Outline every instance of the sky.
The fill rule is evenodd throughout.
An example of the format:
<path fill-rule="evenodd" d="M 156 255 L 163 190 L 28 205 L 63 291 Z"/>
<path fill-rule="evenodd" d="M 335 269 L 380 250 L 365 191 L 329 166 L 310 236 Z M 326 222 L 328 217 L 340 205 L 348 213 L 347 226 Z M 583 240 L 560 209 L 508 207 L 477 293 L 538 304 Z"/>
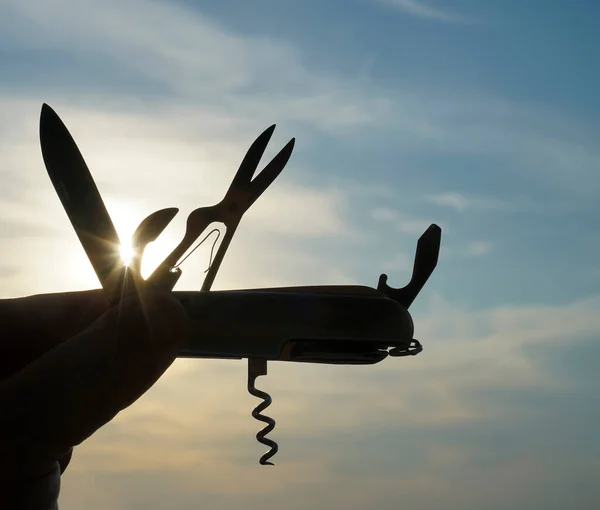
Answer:
<path fill-rule="evenodd" d="M 246 393 L 246 361 L 178 360 L 149 392 L 79 447 L 63 480 L 60 509 L 335 509 L 588 510 L 600 507 L 599 377 L 596 360 L 600 352 L 600 209 L 600 114 L 599 5 L 596 1 L 446 0 L 222 0 L 215 2 L 180 0 L 0 0 L 0 235 L 1 239 L 0 288 L 4 297 L 100 287 L 46 174 L 38 140 L 39 111 L 45 101 L 57 111 L 79 144 L 122 238 L 127 239 L 144 216 L 163 207 L 180 207 L 179 214 L 158 241 L 148 248 L 143 267 L 147 275 L 182 237 L 188 212 L 221 199 L 248 146 L 269 124 L 278 124 L 264 161 L 295 136 L 294 154 L 282 174 L 245 215 L 221 268 L 213 289 L 290 285 L 376 284 L 380 273 L 388 273 L 390 285 L 400 287 L 410 278 L 416 241 L 430 223 L 443 229 L 439 265 L 411 309 L 422 354 L 365 367 L 272 363 L 257 385 L 274 399 L 267 413 L 278 422 L 270 437 L 280 444 L 274 468 L 257 465 L 264 448 L 253 437 L 262 426 L 249 415 L 258 401 Z M 200 289 L 209 248 L 187 259 L 177 290 Z"/>

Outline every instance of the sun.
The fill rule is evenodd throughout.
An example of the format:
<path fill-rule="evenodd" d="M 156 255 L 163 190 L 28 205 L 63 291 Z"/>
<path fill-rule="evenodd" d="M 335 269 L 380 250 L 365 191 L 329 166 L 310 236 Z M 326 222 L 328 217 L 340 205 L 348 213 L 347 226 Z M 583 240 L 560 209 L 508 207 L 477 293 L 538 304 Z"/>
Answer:
<path fill-rule="evenodd" d="M 119 236 L 121 243 L 117 250 L 117 255 L 124 266 L 131 266 L 135 253 L 131 243 L 133 234 L 140 223 L 149 213 L 137 204 L 133 203 L 127 203 L 107 200 L 107 208 Z M 177 239 L 173 238 L 172 234 L 165 232 L 159 236 L 159 238 L 145 249 L 143 258 L 142 271 L 144 274 L 156 267 L 169 252 L 176 243 Z"/>
<path fill-rule="evenodd" d="M 131 238 L 139 222 L 143 219 L 143 215 L 139 209 L 131 204 L 112 201 L 108 201 L 109 208 L 109 213 L 119 236 L 121 242 L 117 252 L 121 262 L 125 267 L 131 264 L 134 254 L 133 248 L 131 242 Z"/>
<path fill-rule="evenodd" d="M 131 243 L 125 240 L 122 240 L 119 250 L 121 261 L 125 267 L 130 265 L 134 255 L 133 250 Z"/>

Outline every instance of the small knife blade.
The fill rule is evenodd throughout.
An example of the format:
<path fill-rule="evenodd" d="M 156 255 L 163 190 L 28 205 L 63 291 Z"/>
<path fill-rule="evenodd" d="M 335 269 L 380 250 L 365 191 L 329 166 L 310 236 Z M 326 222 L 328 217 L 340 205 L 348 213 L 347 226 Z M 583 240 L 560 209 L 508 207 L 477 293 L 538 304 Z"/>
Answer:
<path fill-rule="evenodd" d="M 40 138 L 42 155 L 49 177 L 79 239 L 98 277 L 103 288 L 111 300 L 122 275 L 122 266 L 119 254 L 120 240 L 100 194 L 85 161 L 68 129 L 53 109 L 44 102 L 40 116 Z"/>

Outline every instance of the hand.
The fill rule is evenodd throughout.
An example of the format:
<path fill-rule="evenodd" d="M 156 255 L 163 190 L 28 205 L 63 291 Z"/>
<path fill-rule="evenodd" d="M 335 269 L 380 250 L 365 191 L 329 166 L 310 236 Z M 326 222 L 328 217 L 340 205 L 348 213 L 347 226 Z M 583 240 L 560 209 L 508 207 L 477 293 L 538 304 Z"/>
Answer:
<path fill-rule="evenodd" d="M 169 294 L 141 292 L 124 300 L 122 304 L 110 309 L 101 290 L 36 296 L 0 301 L 0 488 L 18 485 L 65 469 L 73 449 L 136 400 L 153 385 L 172 363 L 189 333 L 187 316 L 181 304 Z"/>

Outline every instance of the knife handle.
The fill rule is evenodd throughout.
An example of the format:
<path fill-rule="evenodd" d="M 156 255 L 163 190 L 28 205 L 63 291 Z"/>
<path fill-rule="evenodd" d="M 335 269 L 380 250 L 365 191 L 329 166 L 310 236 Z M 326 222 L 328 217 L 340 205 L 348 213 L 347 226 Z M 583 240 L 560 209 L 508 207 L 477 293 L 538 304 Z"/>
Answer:
<path fill-rule="evenodd" d="M 174 291 L 173 295 L 184 305 L 192 324 L 191 340 L 180 352 L 179 357 L 222 358 L 259 358 L 271 360 L 304 361 L 332 363 L 373 363 L 383 359 L 381 351 L 386 347 L 409 348 L 413 339 L 414 328 L 411 316 L 406 309 L 391 299 L 374 295 L 296 292 L 239 290 L 235 291 Z"/>

